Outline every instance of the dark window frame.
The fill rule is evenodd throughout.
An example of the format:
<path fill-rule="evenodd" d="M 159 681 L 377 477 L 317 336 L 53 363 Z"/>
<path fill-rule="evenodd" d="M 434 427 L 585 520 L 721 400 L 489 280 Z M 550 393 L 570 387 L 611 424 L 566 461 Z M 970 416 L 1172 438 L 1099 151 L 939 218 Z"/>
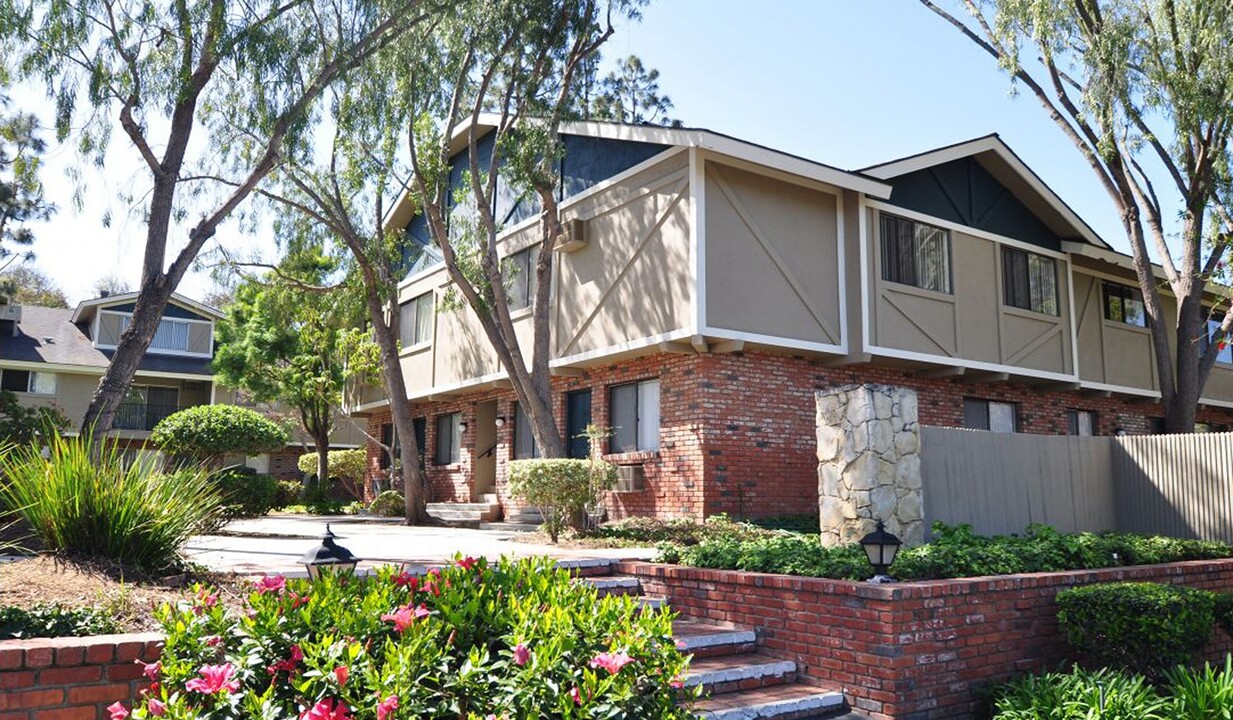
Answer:
<path fill-rule="evenodd" d="M 901 284 L 953 296 L 953 256 L 950 230 L 941 227 L 888 213 L 880 213 L 880 227 L 881 275 L 883 281 Z M 944 249 L 942 256 L 944 267 L 936 269 L 931 273 L 922 272 L 920 260 L 932 256 L 922 246 L 931 238 L 921 238 L 920 229 L 939 232 Z M 936 279 L 933 283 L 926 281 L 927 276 Z"/>
<path fill-rule="evenodd" d="M 1080 432 L 1080 417 L 1084 415 L 1088 416 L 1090 433 L 1086 435 L 1093 436 L 1099 435 L 1098 424 L 1099 416 L 1097 412 L 1089 410 L 1071 409 L 1066 410 L 1067 420 L 1067 435 L 1080 436 L 1085 435 Z"/>
<path fill-rule="evenodd" d="M 530 419 L 520 403 L 515 403 L 514 420 L 514 438 L 512 453 L 513 459 L 533 459 L 542 457 L 533 433 Z"/>
<path fill-rule="evenodd" d="M 434 446 L 434 465 L 451 465 L 461 462 L 462 438 L 461 424 L 462 418 L 462 412 L 455 412 L 438 415 L 435 420 L 436 436 Z M 447 441 L 449 445 L 443 445 L 443 440 Z"/>
<path fill-rule="evenodd" d="M 1142 293 L 1138 288 L 1102 280 L 1103 317 L 1107 320 L 1124 324 L 1129 326 L 1146 328 L 1148 324 L 1145 305 Z M 1126 312 L 1127 306 L 1138 304 L 1140 322 L 1135 322 Z"/>
<path fill-rule="evenodd" d="M 1011 433 L 1019 433 L 1021 424 L 1019 403 L 1013 402 L 966 397 L 963 400 L 963 412 L 964 422 L 963 427 L 970 429 L 997 432 L 1007 432 L 1003 430 L 994 430 L 992 420 L 994 405 L 1011 408 Z"/>
<path fill-rule="evenodd" d="M 433 332 L 431 319 L 435 311 L 435 294 L 432 290 L 420 294 L 400 304 L 400 314 L 398 332 L 398 338 L 402 350 L 426 345 L 432 341 Z M 427 325 L 424 325 L 424 318 L 428 318 Z"/>
<path fill-rule="evenodd" d="M 531 307 L 538 289 L 538 278 L 536 270 L 541 247 L 537 244 L 510 254 L 501 260 L 502 279 L 506 292 L 508 307 L 512 312 Z"/>
<path fill-rule="evenodd" d="M 610 452 L 616 454 L 635 452 L 656 452 L 660 449 L 659 434 L 662 424 L 662 385 L 658 377 L 611 385 L 608 389 L 609 424 L 613 430 L 609 440 Z M 646 425 L 650 420 L 642 405 L 643 385 L 656 384 L 656 399 L 654 436 L 655 440 L 654 447 L 644 446 L 641 440 Z M 633 420 L 631 427 L 626 425 L 627 419 L 617 417 L 618 407 L 617 394 L 632 391 L 633 405 L 632 404 Z M 632 436 L 632 441 L 626 440 L 627 436 Z"/>
<path fill-rule="evenodd" d="M 0 371 L 0 391 L 20 393 L 29 393 L 29 385 L 32 379 L 33 372 L 28 370 L 14 369 L 4 369 Z M 20 383 L 16 378 L 21 378 Z"/>
<path fill-rule="evenodd" d="M 1060 318 L 1061 296 L 1057 258 L 1007 245 L 1001 245 L 1001 257 L 1003 296 L 1003 305 Z M 1049 266 L 1051 281 L 1051 297 L 1045 297 L 1047 289 L 1039 284 L 1046 276 L 1042 268 L 1045 263 Z"/>

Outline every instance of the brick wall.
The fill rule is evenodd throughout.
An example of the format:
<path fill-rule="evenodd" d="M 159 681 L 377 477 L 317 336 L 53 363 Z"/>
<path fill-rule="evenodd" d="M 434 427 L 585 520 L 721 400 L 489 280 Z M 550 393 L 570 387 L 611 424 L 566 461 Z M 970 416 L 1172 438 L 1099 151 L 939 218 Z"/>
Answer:
<path fill-rule="evenodd" d="M 91 637 L 0 641 L 0 720 L 94 720 L 107 717 L 105 707 L 119 700 L 129 707 L 146 683 L 142 663 L 155 661 L 159 657 L 162 637 L 156 634 L 130 634 Z"/>
<path fill-rule="evenodd" d="M 304 477 L 298 467 L 298 459 L 305 451 L 299 448 L 289 448 L 270 454 L 269 467 L 269 474 L 277 479 L 299 481 Z"/>
<path fill-rule="evenodd" d="M 1014 383 L 967 384 L 946 379 L 925 379 L 899 368 L 869 365 L 827 367 L 821 359 L 759 352 L 722 355 L 660 354 L 589 368 L 584 378 L 554 378 L 555 409 L 559 427 L 565 424 L 565 392 L 591 387 L 593 421 L 603 427 L 609 425 L 607 388 L 615 384 L 658 376 L 661 384 L 661 428 L 659 453 L 608 458 L 616 462 L 642 462 L 647 477 L 644 492 L 611 494 L 608 504 L 610 518 L 644 515 L 668 517 L 709 515 L 722 512 L 741 518 L 810 512 L 817 504 L 814 391 L 840 385 L 865 382 L 912 387 L 918 392 L 920 419 L 924 425 L 962 426 L 964 397 L 1016 403 L 1021 432 L 1063 435 L 1068 429 L 1067 410 L 1096 412 L 1097 432 L 1108 436 L 1120 428 L 1132 433 L 1148 432 L 1149 418 L 1163 415 L 1158 404 L 1078 392 L 1046 392 L 1038 386 Z M 427 448 L 435 448 L 435 416 L 460 411 L 469 426 L 462 443 L 462 463 L 434 466 L 430 449 L 427 466 L 433 501 L 466 501 L 471 499 L 471 457 L 486 448 L 475 448 L 475 403 L 496 399 L 499 415 L 511 420 L 498 430 L 497 492 L 507 510 L 514 507 L 504 483 L 513 440 L 514 396 L 512 390 L 490 388 L 446 402 L 417 403 L 413 414 L 427 417 Z M 1229 425 L 1233 417 L 1227 409 L 1203 408 L 1198 420 L 1218 425 Z M 369 433 L 379 437 L 381 423 L 389 422 L 388 410 L 370 416 Z M 369 444 L 370 469 L 376 472 L 380 450 Z"/>
<path fill-rule="evenodd" d="M 639 577 L 645 593 L 667 597 L 673 609 L 685 615 L 756 628 L 766 653 L 795 661 L 805 681 L 842 689 L 852 706 L 875 720 L 945 720 L 980 717 L 979 690 L 1022 673 L 1053 669 L 1070 656 L 1057 624 L 1055 594 L 1069 587 L 1097 582 L 1152 581 L 1227 591 L 1233 588 L 1233 559 L 1114 569 L 884 585 L 629 562 L 618 564 L 615 571 Z M 1216 629 L 1203 657 L 1220 660 L 1233 646 L 1222 632 Z"/>

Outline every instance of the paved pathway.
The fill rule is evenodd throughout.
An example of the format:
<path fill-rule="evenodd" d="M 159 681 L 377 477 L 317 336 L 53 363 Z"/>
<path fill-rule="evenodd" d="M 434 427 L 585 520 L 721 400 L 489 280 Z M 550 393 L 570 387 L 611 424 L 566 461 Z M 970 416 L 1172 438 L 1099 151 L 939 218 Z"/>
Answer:
<path fill-rule="evenodd" d="M 384 564 L 429 565 L 445 562 L 456 554 L 489 557 L 547 555 L 563 559 L 602 558 L 651 558 L 655 550 L 648 548 L 597 549 L 575 549 L 511 541 L 517 532 L 502 530 L 476 530 L 441 527 L 408 527 L 396 521 L 345 516 L 332 517 L 302 516 L 269 516 L 257 519 L 234 521 L 226 526 L 221 534 L 193 538 L 184 550 L 188 559 L 216 570 L 252 574 L 272 572 L 302 574 L 304 569 L 299 560 L 306 550 L 315 546 L 328 521 L 342 545 L 364 560 L 361 568 Z"/>

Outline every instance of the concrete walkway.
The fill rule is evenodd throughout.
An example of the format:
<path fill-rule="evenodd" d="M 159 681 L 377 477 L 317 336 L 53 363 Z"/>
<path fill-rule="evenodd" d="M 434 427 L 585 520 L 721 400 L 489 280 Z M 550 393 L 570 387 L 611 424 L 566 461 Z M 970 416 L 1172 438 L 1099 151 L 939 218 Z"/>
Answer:
<path fill-rule="evenodd" d="M 492 559 L 502 557 L 549 556 L 562 559 L 616 558 L 652 558 L 655 552 L 652 548 L 578 549 L 511 541 L 519 533 L 505 530 L 477 530 L 440 527 L 408 527 L 396 520 L 350 516 L 268 516 L 262 518 L 232 521 L 218 534 L 193 538 L 185 548 L 186 558 L 218 571 L 251 574 L 271 573 L 302 574 L 305 570 L 298 560 L 309 549 L 315 547 L 328 522 L 342 545 L 364 560 L 360 568 L 387 564 L 421 566 L 444 563 L 458 553 Z"/>

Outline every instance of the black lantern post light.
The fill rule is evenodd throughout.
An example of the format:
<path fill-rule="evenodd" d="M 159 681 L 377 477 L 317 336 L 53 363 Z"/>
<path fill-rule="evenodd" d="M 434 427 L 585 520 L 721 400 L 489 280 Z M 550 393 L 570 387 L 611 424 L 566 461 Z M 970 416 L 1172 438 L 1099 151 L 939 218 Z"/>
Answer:
<path fill-rule="evenodd" d="M 875 583 L 886 583 L 895 581 L 886 573 L 893 563 L 898 551 L 902 544 L 901 540 L 894 535 L 886 531 L 882 521 L 878 520 L 874 531 L 866 535 L 859 541 L 866 553 L 868 560 L 873 567 L 875 575 L 868 582 Z"/>
<path fill-rule="evenodd" d="M 328 523 L 325 532 L 321 537 L 321 543 L 316 547 L 310 550 L 301 558 L 301 562 L 307 569 L 308 574 L 311 579 L 318 579 L 324 569 L 345 572 L 353 572 L 360 560 L 350 550 L 335 543 L 337 537 L 331 530 Z"/>

